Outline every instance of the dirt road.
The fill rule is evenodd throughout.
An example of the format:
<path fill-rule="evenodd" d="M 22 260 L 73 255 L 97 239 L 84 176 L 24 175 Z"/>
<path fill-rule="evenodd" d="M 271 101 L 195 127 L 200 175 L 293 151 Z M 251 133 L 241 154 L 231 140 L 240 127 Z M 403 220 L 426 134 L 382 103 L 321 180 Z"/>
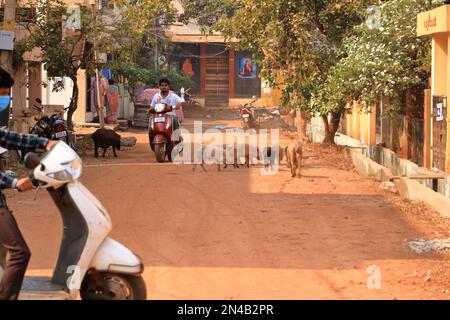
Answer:
<path fill-rule="evenodd" d="M 112 236 L 142 256 L 146 267 L 145 274 L 149 299 L 403 299 L 450 298 L 450 256 L 446 254 L 414 254 L 405 249 L 405 239 L 428 238 L 444 238 L 449 236 L 449 223 L 422 205 L 409 203 L 392 194 L 379 190 L 377 182 L 359 177 L 353 169 L 349 160 L 337 151 L 309 145 L 302 179 L 292 179 L 285 167 L 275 176 L 261 176 L 258 168 L 229 169 L 217 173 L 214 167 L 208 167 L 208 172 L 192 172 L 192 167 L 169 164 L 157 164 L 148 147 L 145 132 L 131 132 L 139 138 L 136 148 L 120 152 L 119 158 L 94 159 L 90 152 L 85 158 L 82 182 L 95 193 L 109 211 L 114 224 Z M 41 192 L 36 203 L 30 203 L 31 194 L 8 194 L 8 200 L 31 248 L 33 254 L 28 274 L 50 274 L 57 254 L 61 231 L 61 221 L 53 204 L 45 192 Z M 381 271 L 381 289 L 369 289 L 367 268 L 373 264 Z M 227 123 L 231 121 L 209 121 L 208 125 Z"/>

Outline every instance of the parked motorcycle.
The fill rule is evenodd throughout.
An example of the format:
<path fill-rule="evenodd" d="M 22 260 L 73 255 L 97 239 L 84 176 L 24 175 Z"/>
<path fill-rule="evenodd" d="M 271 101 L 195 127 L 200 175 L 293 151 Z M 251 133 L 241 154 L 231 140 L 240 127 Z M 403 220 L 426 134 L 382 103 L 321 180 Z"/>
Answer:
<path fill-rule="evenodd" d="M 35 118 L 36 124 L 28 131 L 32 134 L 35 134 L 41 137 L 44 137 L 51 140 L 61 140 L 65 142 L 72 147 L 73 147 L 71 143 L 67 128 L 64 119 L 58 114 L 54 114 L 49 117 L 49 116 L 43 114 L 43 108 L 41 100 L 37 97 L 36 102 L 41 105 L 39 106 L 35 104 L 34 108 L 39 111 L 39 116 Z M 64 111 L 68 110 L 66 108 Z"/>
<path fill-rule="evenodd" d="M 185 90 L 183 86 L 180 90 L 180 97 L 186 102 L 189 107 L 201 107 L 201 104 L 197 101 L 192 98 L 191 89 L 191 88 L 186 89 Z"/>
<path fill-rule="evenodd" d="M 141 259 L 126 247 L 109 237 L 112 227 L 112 222 L 107 211 L 96 197 L 84 186 L 78 180 L 82 172 L 82 161 L 76 153 L 68 145 L 61 141 L 42 157 L 30 152 L 25 157 L 25 166 L 34 171 L 30 177 L 37 191 L 41 189 L 46 189 L 62 216 L 62 240 L 58 257 L 52 277 L 26 277 L 19 297 L 26 299 L 61 299 L 70 300 L 80 298 L 84 300 L 146 300 L 146 285 L 142 277 L 144 267 Z M 0 245 L 0 280 L 4 274 L 5 258 L 6 250 Z"/>
<path fill-rule="evenodd" d="M 255 113 L 254 112 L 255 108 L 252 104 L 257 101 L 257 99 L 254 95 L 252 102 L 246 104 L 242 107 L 240 109 L 240 115 L 242 123 L 242 126 L 244 130 L 253 129 L 258 129 L 259 127 L 260 121 L 258 117 L 255 117 Z"/>
<path fill-rule="evenodd" d="M 172 161 L 172 151 L 180 145 L 181 137 L 174 141 L 172 138 L 173 130 L 173 120 L 171 116 L 167 114 L 167 113 L 172 111 L 172 107 L 165 104 L 158 103 L 149 111 L 152 115 L 149 120 L 149 141 L 151 149 L 154 153 L 158 162 L 164 162 L 167 154 L 168 161 Z"/>

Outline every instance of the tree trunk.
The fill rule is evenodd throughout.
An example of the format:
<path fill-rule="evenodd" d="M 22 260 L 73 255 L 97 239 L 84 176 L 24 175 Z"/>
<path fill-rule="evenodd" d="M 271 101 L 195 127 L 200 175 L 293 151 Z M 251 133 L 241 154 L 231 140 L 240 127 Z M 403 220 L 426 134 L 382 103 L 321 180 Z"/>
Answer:
<path fill-rule="evenodd" d="M 308 121 L 307 121 L 305 113 L 301 112 L 300 109 L 296 109 L 296 122 L 298 138 L 300 141 L 304 141 L 308 139 L 307 130 L 307 125 Z"/>
<path fill-rule="evenodd" d="M 322 144 L 327 145 L 334 145 L 335 143 L 334 139 L 340 123 L 341 113 L 333 112 L 332 111 L 330 121 L 329 123 L 327 115 L 322 115 L 322 119 L 324 124 L 325 134 L 324 140 L 323 140 Z"/>
<path fill-rule="evenodd" d="M 77 82 L 77 77 L 71 78 L 72 82 L 73 80 L 73 89 L 71 101 L 70 101 L 68 110 L 67 115 L 67 122 L 68 130 L 72 131 L 73 129 L 73 124 L 72 117 L 77 108 L 78 97 L 79 95 L 79 90 Z"/>

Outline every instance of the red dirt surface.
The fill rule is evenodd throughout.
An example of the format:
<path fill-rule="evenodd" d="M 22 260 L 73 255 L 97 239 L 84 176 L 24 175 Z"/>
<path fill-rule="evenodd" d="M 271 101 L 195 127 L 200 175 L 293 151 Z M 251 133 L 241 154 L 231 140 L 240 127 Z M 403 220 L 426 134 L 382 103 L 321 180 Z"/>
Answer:
<path fill-rule="evenodd" d="M 446 299 L 450 298 L 450 256 L 446 254 L 415 254 L 406 249 L 405 241 L 420 238 L 445 238 L 449 236 L 449 222 L 423 205 L 402 200 L 399 196 L 380 190 L 376 181 L 358 176 L 348 158 L 338 149 L 309 145 L 305 146 L 304 178 L 292 178 L 284 164 L 277 175 L 269 176 L 261 175 L 259 167 L 235 169 L 231 167 L 218 173 L 214 166 L 207 166 L 208 173 L 198 168 L 194 174 L 190 165 L 158 164 L 149 149 L 145 131 L 132 131 L 125 134 L 137 136 L 139 142 L 134 148 L 121 151 L 118 158 L 113 158 L 110 151 L 105 159 L 95 159 L 90 150 L 84 160 L 84 171 L 81 180 L 99 199 L 110 212 L 114 226 L 111 236 L 143 257 L 149 299 Z M 44 192 L 39 193 L 37 202 L 31 203 L 32 193 L 21 194 L 8 192 L 8 203 L 13 210 L 33 253 L 28 275 L 50 275 L 56 257 L 61 234 L 61 220 L 49 196 Z M 377 265 L 381 272 L 381 289 L 369 289 L 367 267 Z M 207 119 L 207 128 L 219 124 L 240 125 L 237 121 Z M 190 128 L 193 119 L 188 119 L 185 126 Z M 283 144 L 290 138 L 283 135 Z"/>

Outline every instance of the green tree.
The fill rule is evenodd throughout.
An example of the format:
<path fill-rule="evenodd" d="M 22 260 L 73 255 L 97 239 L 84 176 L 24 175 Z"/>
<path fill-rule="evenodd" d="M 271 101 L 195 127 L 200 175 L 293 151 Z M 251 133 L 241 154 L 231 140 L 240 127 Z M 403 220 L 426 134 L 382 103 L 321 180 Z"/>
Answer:
<path fill-rule="evenodd" d="M 135 101 L 134 90 L 143 84 L 156 88 L 159 83 L 159 79 L 163 77 L 170 79 L 172 89 L 178 89 L 182 87 L 188 88 L 188 87 L 192 86 L 192 80 L 173 69 L 169 68 L 168 70 L 158 69 L 148 69 L 141 66 L 136 63 L 119 61 L 114 61 L 108 64 L 108 66 L 115 75 L 122 77 L 126 80 L 125 85 L 134 103 Z"/>
<path fill-rule="evenodd" d="M 131 3 L 127 0 L 114 0 L 116 9 L 111 19 L 107 19 L 112 40 L 109 44 L 108 52 L 111 52 L 112 59 L 108 62 L 107 67 L 111 69 L 114 75 L 123 80 L 133 102 L 135 102 L 134 90 L 143 84 L 153 87 L 157 87 L 160 77 L 169 77 L 173 88 L 192 86 L 191 80 L 171 68 L 164 70 L 154 65 L 154 55 L 157 46 L 159 52 L 168 55 L 171 49 L 170 41 L 164 33 L 165 27 L 175 22 L 178 11 L 174 8 L 171 0 L 136 0 Z"/>
<path fill-rule="evenodd" d="M 261 76 L 268 80 L 274 86 L 280 85 L 277 81 L 280 75 L 284 79 L 283 98 L 284 105 L 307 112 L 315 111 L 313 101 L 315 89 L 325 83 L 330 70 L 339 59 L 339 51 L 342 41 L 351 31 L 353 27 L 364 21 L 368 4 L 375 2 L 370 0 L 352 1 L 324 0 L 299 0 L 295 1 L 275 0 L 241 0 L 237 1 L 221 0 L 214 0 L 215 5 L 206 6 L 206 8 L 219 8 L 222 4 L 225 12 L 214 16 L 209 20 L 205 18 L 211 10 L 192 12 L 188 10 L 192 17 L 199 17 L 204 20 L 213 22 L 210 29 L 220 31 L 232 45 L 239 49 L 251 51 L 261 67 Z M 327 130 L 324 142 L 333 144 L 334 130 L 335 126 L 339 124 L 340 113 L 332 114 L 332 122 L 333 126 L 329 126 L 328 117 L 323 117 Z M 186 0 L 182 2 L 186 5 L 192 1 Z"/>
<path fill-rule="evenodd" d="M 327 111 L 344 110 L 346 103 L 352 100 L 359 100 L 369 104 L 376 103 L 384 96 L 390 103 L 385 110 L 389 115 L 399 111 L 407 89 L 416 88 L 416 93 L 427 87 L 430 74 L 431 52 L 431 43 L 429 39 L 416 37 L 416 17 L 418 13 L 431 9 L 439 4 L 424 0 L 390 0 L 380 6 L 381 14 L 378 28 L 372 28 L 366 24 L 357 25 L 345 41 L 341 51 L 341 59 L 333 68 L 327 81 L 319 88 L 315 102 L 319 110 Z"/>
<path fill-rule="evenodd" d="M 30 51 L 34 48 L 41 48 L 41 60 L 50 79 L 54 77 L 69 77 L 73 82 L 73 88 L 72 95 L 67 114 L 67 122 L 69 129 L 73 129 L 72 116 L 77 107 L 79 93 L 79 89 L 77 83 L 77 74 L 79 69 L 83 67 L 90 71 L 95 67 L 96 63 L 94 60 L 94 50 L 91 44 L 96 41 L 100 49 L 104 47 L 107 42 L 105 37 L 98 36 L 105 34 L 105 25 L 93 16 L 92 7 L 80 6 L 80 18 L 81 22 L 79 30 L 73 31 L 68 31 L 63 26 L 63 22 L 68 15 L 68 7 L 60 0 L 42 0 L 37 2 L 31 2 L 30 6 L 35 9 L 36 15 L 32 23 L 27 25 L 30 34 L 16 45 L 20 52 Z M 52 91 L 57 91 L 65 89 L 56 81 Z"/>
<path fill-rule="evenodd" d="M 201 27 L 205 33 L 213 31 L 214 27 L 221 19 L 232 18 L 238 8 L 239 9 L 242 5 L 240 1 L 218 0 L 181 0 L 184 11 L 179 17 L 180 22 L 188 23 L 191 18 L 194 18 Z"/>
<path fill-rule="evenodd" d="M 137 0 L 132 3 L 124 0 L 118 0 L 112 1 L 116 6 L 114 11 L 109 12 L 105 9 L 97 14 L 93 13 L 93 6 L 80 5 L 80 26 L 76 31 L 68 32 L 63 26 L 65 20 L 68 15 L 68 6 L 61 0 L 41 0 L 29 2 L 29 6 L 36 12 L 33 22 L 25 24 L 30 34 L 16 45 L 20 52 L 30 51 L 34 48 L 40 48 L 42 53 L 41 59 L 50 79 L 54 77 L 69 77 L 74 83 L 72 95 L 67 114 L 68 128 L 73 129 L 72 117 L 77 107 L 79 92 L 77 84 L 77 73 L 80 68 L 85 68 L 88 74 L 92 74 L 95 67 L 100 63 L 94 59 L 94 42 L 99 52 L 103 52 L 118 61 L 133 61 L 144 44 L 145 35 L 155 34 L 155 22 L 161 23 L 173 21 L 175 12 L 169 0 Z M 63 89 L 57 81 L 52 89 L 56 92 Z"/>
<path fill-rule="evenodd" d="M 135 0 L 131 4 L 129 0 L 113 0 L 114 4 L 116 5 L 116 9 L 112 17 L 108 22 L 110 23 L 109 29 L 111 33 L 111 39 L 109 51 L 113 53 L 115 60 L 136 62 L 142 55 L 143 51 L 153 50 L 157 42 L 167 42 L 164 33 L 164 26 L 172 23 L 175 21 L 177 13 L 170 0 Z"/>

